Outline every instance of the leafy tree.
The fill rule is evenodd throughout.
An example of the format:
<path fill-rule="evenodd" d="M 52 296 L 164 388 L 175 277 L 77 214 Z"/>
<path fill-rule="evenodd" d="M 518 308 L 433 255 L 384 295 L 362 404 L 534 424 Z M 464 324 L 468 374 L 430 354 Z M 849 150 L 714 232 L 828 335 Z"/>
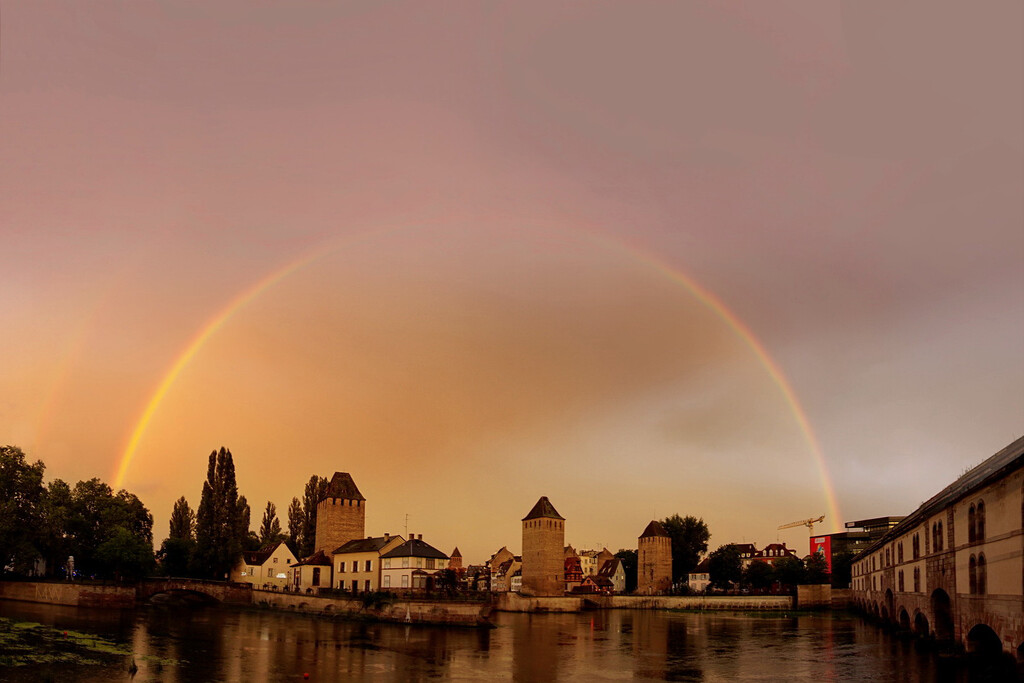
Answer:
<path fill-rule="evenodd" d="M 706 552 L 710 535 L 707 525 L 702 519 L 691 516 L 681 517 L 676 514 L 661 520 L 661 523 L 671 538 L 673 583 L 678 583 L 687 579 L 688 575 L 697 565 L 702 554 Z"/>
<path fill-rule="evenodd" d="M 276 511 L 276 507 L 272 502 L 268 501 L 262 520 L 259 535 L 259 539 L 261 547 L 266 547 L 278 543 L 283 537 L 281 526 Z"/>
<path fill-rule="evenodd" d="M 738 583 L 742 578 L 742 567 L 739 549 L 735 545 L 730 544 L 721 546 L 709 555 L 709 575 L 711 586 L 718 588 L 727 589 L 734 583 Z"/>
<path fill-rule="evenodd" d="M 161 564 L 164 574 L 171 576 L 187 576 L 190 572 L 190 568 L 195 550 L 195 515 L 184 496 L 174 503 L 169 523 L 169 535 L 162 543 L 160 553 Z"/>
<path fill-rule="evenodd" d="M 120 578 L 148 571 L 152 564 L 152 516 L 136 496 L 124 490 L 113 493 L 111 487 L 97 478 L 79 481 L 71 492 L 71 505 L 68 523 L 70 554 L 74 556 L 76 570 L 85 575 Z M 140 548 L 148 551 L 148 559 L 140 559 Z M 121 558 L 116 553 L 130 550 L 129 556 Z M 126 540 L 129 536 L 136 540 L 129 546 Z"/>
<path fill-rule="evenodd" d="M 772 566 L 766 562 L 758 561 L 753 561 L 744 569 L 742 580 L 743 584 L 747 585 L 756 590 L 764 590 L 770 587 L 774 580 L 774 571 Z"/>
<path fill-rule="evenodd" d="M 234 562 L 243 549 L 243 530 L 247 534 L 249 525 L 246 513 L 249 506 L 240 507 L 233 461 L 230 451 L 222 447 L 219 452 L 215 451 L 209 455 L 207 478 L 203 486 L 201 500 L 196 516 L 196 538 L 195 569 L 199 576 L 216 579 L 223 579 L 227 577 Z"/>
<path fill-rule="evenodd" d="M 846 551 L 832 555 L 832 565 L 831 582 L 833 587 L 838 588 L 849 588 L 852 577 L 852 565 L 854 553 Z"/>
<path fill-rule="evenodd" d="M 107 539 L 97 547 L 95 554 L 95 563 L 103 568 L 102 573 L 117 579 L 138 579 L 148 574 L 152 569 L 154 558 L 151 542 L 145 540 L 122 526 L 116 526 Z"/>
<path fill-rule="evenodd" d="M 823 584 L 829 582 L 828 566 L 824 556 L 818 553 L 813 553 L 808 559 L 805 564 L 805 575 L 802 583 L 813 584 Z"/>
<path fill-rule="evenodd" d="M 40 506 L 44 493 L 42 478 L 45 467 L 42 461 L 28 463 L 22 450 L 17 446 L 0 446 L 0 576 L 10 568 L 17 572 L 26 571 L 40 554 L 37 547 L 40 517 Z"/>
<path fill-rule="evenodd" d="M 299 559 L 312 555 L 315 549 L 316 515 L 316 509 L 319 502 L 325 497 L 329 482 L 326 478 L 313 475 L 306 484 L 302 503 L 303 511 L 303 519 L 302 532 L 299 547 Z"/>
<path fill-rule="evenodd" d="M 48 576 L 63 576 L 69 556 L 73 554 L 73 541 L 70 529 L 70 520 L 73 513 L 72 491 L 69 485 L 61 479 L 54 479 L 47 487 L 41 502 L 41 517 L 39 529 L 39 547 L 46 561 Z"/>
<path fill-rule="evenodd" d="M 297 497 L 293 497 L 288 510 L 288 539 L 289 545 L 292 551 L 297 554 L 299 549 L 299 544 L 302 534 L 303 525 L 304 521 L 302 503 Z"/>
<path fill-rule="evenodd" d="M 805 582 L 805 567 L 803 561 L 795 557 L 788 556 L 779 559 L 775 564 L 775 568 L 776 580 L 785 587 L 792 587 Z"/>
<path fill-rule="evenodd" d="M 625 573 L 625 592 L 630 593 L 636 590 L 638 579 L 637 575 L 638 569 L 638 550 L 620 549 L 614 556 L 620 560 Z"/>

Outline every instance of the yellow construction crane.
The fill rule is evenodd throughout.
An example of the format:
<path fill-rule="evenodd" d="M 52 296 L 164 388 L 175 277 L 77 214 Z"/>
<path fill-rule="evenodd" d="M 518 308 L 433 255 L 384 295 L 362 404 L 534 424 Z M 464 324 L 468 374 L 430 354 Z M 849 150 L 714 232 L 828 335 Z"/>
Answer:
<path fill-rule="evenodd" d="M 814 536 L 813 532 L 814 524 L 822 522 L 825 516 L 823 515 L 816 518 L 811 518 L 804 520 L 797 521 L 779 526 L 778 530 L 786 529 L 801 526 L 806 526 L 809 530 L 809 535 Z"/>

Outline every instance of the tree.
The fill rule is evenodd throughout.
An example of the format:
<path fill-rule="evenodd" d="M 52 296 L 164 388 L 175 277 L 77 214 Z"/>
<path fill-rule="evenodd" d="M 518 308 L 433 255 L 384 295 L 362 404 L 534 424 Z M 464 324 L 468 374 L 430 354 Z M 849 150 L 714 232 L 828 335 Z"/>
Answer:
<path fill-rule="evenodd" d="M 299 547 L 299 559 L 311 556 L 315 549 L 316 511 L 318 503 L 325 497 L 329 482 L 326 478 L 313 475 L 305 486 L 303 501 L 303 519 L 302 532 Z"/>
<path fill-rule="evenodd" d="M 637 589 L 638 554 L 638 550 L 620 549 L 614 556 L 620 560 L 625 573 L 625 593 L 631 593 Z"/>
<path fill-rule="evenodd" d="M 42 461 L 28 463 L 23 452 L 17 446 L 0 446 L 0 576 L 10 569 L 19 572 L 27 571 L 41 553 L 37 547 L 42 502 L 44 491 L 42 480 L 45 467 Z"/>
<path fill-rule="evenodd" d="M 848 551 L 833 554 L 832 561 L 831 583 L 834 588 L 849 588 L 852 577 L 852 564 L 855 554 Z"/>
<path fill-rule="evenodd" d="M 290 549 L 298 555 L 299 544 L 302 534 L 304 520 L 303 515 L 302 503 L 297 497 L 293 497 L 288 510 L 288 540 Z"/>
<path fill-rule="evenodd" d="M 764 590 L 770 587 L 774 580 L 774 571 L 772 566 L 766 562 L 758 561 L 753 561 L 743 570 L 743 575 L 742 582 L 746 585 L 755 590 Z"/>
<path fill-rule="evenodd" d="M 734 583 L 738 583 L 742 577 L 742 568 L 739 550 L 735 545 L 730 544 L 721 546 L 709 555 L 709 572 L 711 586 L 718 588 L 727 589 Z"/>
<path fill-rule="evenodd" d="M 243 550 L 248 551 L 258 550 L 260 547 L 260 540 L 258 535 L 251 530 L 251 511 L 245 496 L 239 496 L 238 501 L 238 524 L 237 533 Z"/>
<path fill-rule="evenodd" d="M 223 579 L 227 577 L 233 564 L 243 549 L 242 532 L 248 533 L 247 505 L 240 508 L 233 461 L 230 451 L 222 447 L 219 451 L 210 452 L 207 479 L 204 483 L 199 507 L 196 516 L 196 539 L 195 568 L 198 575 L 206 578 Z"/>
<path fill-rule="evenodd" d="M 684 581 L 697 565 L 701 556 L 707 551 L 710 534 L 707 525 L 702 519 L 691 516 L 681 517 L 676 514 L 661 520 L 661 523 L 671 538 L 673 579 L 673 583 Z"/>
<path fill-rule="evenodd" d="M 821 584 L 828 583 L 829 579 L 828 567 L 827 562 L 822 554 L 818 553 L 813 553 L 808 559 L 805 564 L 805 574 L 803 583 L 811 584 Z"/>
<path fill-rule="evenodd" d="M 51 576 L 64 576 L 64 571 L 67 565 L 68 558 L 72 553 L 72 539 L 69 522 L 73 513 L 72 494 L 70 486 L 61 479 L 54 479 L 47 487 L 41 502 L 41 517 L 39 530 L 39 546 L 47 565 L 47 574 Z"/>
<path fill-rule="evenodd" d="M 277 543 L 283 538 L 281 526 L 276 511 L 276 507 L 272 502 L 268 501 L 263 515 L 259 535 L 260 546 L 264 548 Z"/>
<path fill-rule="evenodd" d="M 128 579 L 137 579 L 147 575 L 152 568 L 154 556 L 151 544 L 122 526 L 117 526 L 111 532 L 108 538 L 96 548 L 95 563 L 102 568 L 102 573 L 119 580 Z"/>
<path fill-rule="evenodd" d="M 190 569 L 195 548 L 195 515 L 183 495 L 174 504 L 169 523 L 169 535 L 162 543 L 160 553 L 161 564 L 164 574 L 171 576 L 186 576 L 190 573 Z"/>
<path fill-rule="evenodd" d="M 776 579 L 781 585 L 791 588 L 804 582 L 805 578 L 805 567 L 803 561 L 796 557 L 788 556 L 779 559 L 775 564 L 775 569 Z"/>

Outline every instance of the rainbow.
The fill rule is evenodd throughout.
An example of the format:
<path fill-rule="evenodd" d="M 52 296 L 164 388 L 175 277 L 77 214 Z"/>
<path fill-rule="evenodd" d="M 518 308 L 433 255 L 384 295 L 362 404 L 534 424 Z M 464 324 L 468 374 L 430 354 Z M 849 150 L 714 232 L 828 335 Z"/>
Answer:
<path fill-rule="evenodd" d="M 815 460 L 828 507 L 827 515 L 833 528 L 837 528 L 841 516 L 837 499 L 820 446 L 804 410 L 787 378 L 764 346 L 747 326 L 717 297 L 683 272 L 644 250 L 611 238 L 592 230 L 574 230 L 615 250 L 627 252 L 631 257 L 680 285 L 730 328 L 753 353 L 782 393 Z M 114 475 L 114 489 L 121 488 L 147 428 L 176 380 L 209 339 L 226 324 L 233 315 L 270 288 L 293 273 L 340 248 L 341 244 L 335 239 L 288 262 L 269 273 L 230 300 L 227 305 L 205 323 L 178 356 L 163 377 L 134 426 Z M 396 227 L 359 234 L 359 240 L 393 231 Z"/>

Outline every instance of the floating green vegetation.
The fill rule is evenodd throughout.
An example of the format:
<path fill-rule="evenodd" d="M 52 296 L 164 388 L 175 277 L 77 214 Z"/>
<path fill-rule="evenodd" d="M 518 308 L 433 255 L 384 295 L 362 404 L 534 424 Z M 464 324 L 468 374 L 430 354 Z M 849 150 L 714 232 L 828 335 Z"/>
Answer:
<path fill-rule="evenodd" d="M 109 663 L 112 658 L 124 658 L 131 655 L 131 649 L 126 645 L 92 634 L 58 630 L 33 622 L 16 622 L 0 617 L 0 666 L 20 666 L 57 663 L 80 664 L 98 664 Z"/>

